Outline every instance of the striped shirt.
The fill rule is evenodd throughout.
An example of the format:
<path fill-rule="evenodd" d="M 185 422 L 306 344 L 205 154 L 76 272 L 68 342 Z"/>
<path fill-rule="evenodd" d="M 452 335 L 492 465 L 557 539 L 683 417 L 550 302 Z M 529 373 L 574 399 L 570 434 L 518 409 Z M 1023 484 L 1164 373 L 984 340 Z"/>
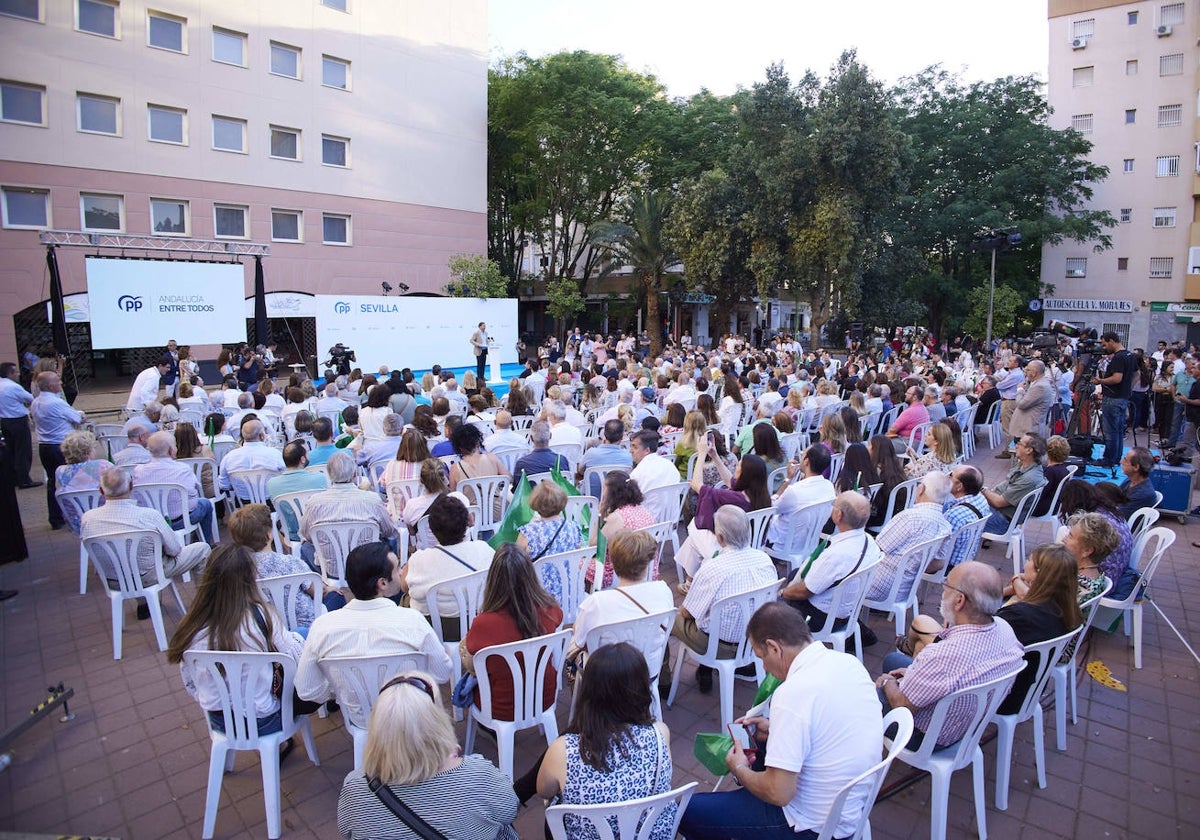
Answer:
<path fill-rule="evenodd" d="M 202 493 L 200 484 L 191 468 L 168 457 L 160 458 L 153 458 L 149 461 L 136 466 L 133 471 L 134 485 L 140 485 L 154 483 L 168 483 L 182 485 L 185 489 L 189 513 L 194 510 Z M 181 498 L 178 493 L 169 493 L 168 498 L 168 509 L 166 513 L 174 520 L 182 517 Z"/>
<path fill-rule="evenodd" d="M 396 527 L 387 510 L 377 493 L 360 490 L 353 483 L 333 484 L 329 489 L 312 496 L 305 503 L 300 529 L 300 537 L 307 542 L 312 542 L 311 530 L 313 525 L 354 521 L 359 522 L 374 522 L 378 525 L 381 538 L 389 538 L 397 535 Z"/>
<path fill-rule="evenodd" d="M 917 544 L 939 537 L 950 535 L 951 527 L 943 515 L 940 505 L 927 502 L 917 504 L 912 508 L 898 514 L 881 530 L 876 539 L 877 545 L 884 555 L 872 577 L 872 583 L 867 595 L 868 600 L 879 600 L 888 596 L 895 576 L 904 573 L 905 579 L 898 591 L 897 598 L 906 596 L 917 576 L 924 569 L 908 568 L 902 569 L 903 553 Z"/>
<path fill-rule="evenodd" d="M 947 562 L 947 568 L 951 569 L 957 564 L 973 557 L 978 550 L 980 540 L 968 540 L 964 534 L 959 533 L 964 527 L 982 519 L 986 519 L 990 516 L 991 510 L 985 497 L 980 493 L 972 496 L 949 499 L 943 509 L 943 516 L 951 526 L 951 538 L 944 541 L 937 553 L 937 557 Z"/>
<path fill-rule="evenodd" d="M 712 559 L 705 561 L 697 572 L 682 605 L 695 618 L 698 629 L 711 633 L 711 608 L 717 600 L 732 595 L 746 592 L 777 580 L 778 576 L 771 559 L 759 549 L 724 549 Z M 745 625 L 749 617 L 738 610 L 726 609 L 720 617 L 719 635 L 722 640 L 737 644 L 744 636 Z"/>
<path fill-rule="evenodd" d="M 179 554 L 183 547 L 179 537 L 166 522 L 162 514 L 152 509 L 139 506 L 133 499 L 109 499 L 104 505 L 84 513 L 80 527 L 80 538 L 104 536 L 120 531 L 137 530 L 153 531 L 161 535 L 164 557 L 173 557 Z M 151 540 L 141 540 L 138 549 L 138 565 L 142 574 L 152 573 L 154 569 L 154 546 Z"/>

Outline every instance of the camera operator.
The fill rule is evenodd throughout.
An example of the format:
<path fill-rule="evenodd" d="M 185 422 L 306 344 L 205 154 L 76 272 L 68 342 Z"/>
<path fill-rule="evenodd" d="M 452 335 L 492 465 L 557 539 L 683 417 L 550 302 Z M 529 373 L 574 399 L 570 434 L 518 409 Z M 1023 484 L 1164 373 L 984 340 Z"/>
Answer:
<path fill-rule="evenodd" d="M 355 352 L 339 342 L 329 350 L 330 359 L 325 366 L 335 368 L 339 376 L 348 376 L 351 371 L 350 363 L 356 361 Z"/>
<path fill-rule="evenodd" d="M 240 391 L 251 391 L 256 389 L 259 378 L 260 358 L 249 345 L 243 345 L 240 351 L 240 358 L 237 368 L 237 378 Z"/>
<path fill-rule="evenodd" d="M 1122 458 L 1124 437 L 1132 386 L 1136 372 L 1136 361 L 1132 353 L 1125 349 L 1118 334 L 1113 331 L 1103 333 L 1100 340 L 1105 353 L 1111 354 L 1101 376 L 1093 380 L 1102 386 L 1103 401 L 1101 411 L 1102 424 L 1105 441 L 1103 464 L 1107 469 L 1115 468 Z"/>

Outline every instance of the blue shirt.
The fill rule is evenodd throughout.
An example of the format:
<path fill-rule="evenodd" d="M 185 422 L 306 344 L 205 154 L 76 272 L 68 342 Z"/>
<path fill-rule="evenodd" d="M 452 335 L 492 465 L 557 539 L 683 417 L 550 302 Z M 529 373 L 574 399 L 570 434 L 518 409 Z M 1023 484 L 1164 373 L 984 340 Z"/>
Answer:
<path fill-rule="evenodd" d="M 307 490 L 324 490 L 328 488 L 328 479 L 322 472 L 309 472 L 305 470 L 290 470 L 268 480 L 267 485 L 268 496 L 273 499 L 284 494 Z M 296 519 L 291 506 L 284 506 L 279 512 L 288 532 L 289 539 L 294 542 L 299 539 L 299 523 Z"/>
<path fill-rule="evenodd" d="M 0 378 L 0 418 L 11 419 L 27 417 L 29 412 L 27 407 L 33 402 L 34 397 L 18 383 L 8 378 Z"/>
<path fill-rule="evenodd" d="M 313 447 L 307 455 L 310 466 L 323 465 L 327 463 L 330 456 L 339 450 L 332 442 L 328 444 L 319 444 Z"/>
<path fill-rule="evenodd" d="M 616 444 L 603 443 L 585 451 L 579 467 L 584 470 L 590 467 L 607 466 L 614 465 L 632 469 L 632 457 L 629 451 Z M 602 488 L 598 476 L 591 476 L 591 487 L 583 489 L 585 493 L 598 497 Z"/>
<path fill-rule="evenodd" d="M 36 425 L 39 444 L 61 444 L 67 435 L 75 430 L 76 425 L 83 423 L 83 415 L 73 409 L 55 393 L 43 392 L 33 400 L 30 410 Z"/>

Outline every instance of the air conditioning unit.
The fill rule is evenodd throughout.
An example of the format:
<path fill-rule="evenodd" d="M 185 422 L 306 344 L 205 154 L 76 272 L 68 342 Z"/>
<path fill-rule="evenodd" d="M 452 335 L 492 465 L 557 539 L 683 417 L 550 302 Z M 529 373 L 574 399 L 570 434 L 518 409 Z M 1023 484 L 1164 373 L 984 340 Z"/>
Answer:
<path fill-rule="evenodd" d="M 1077 50 L 1086 48 L 1088 44 L 1088 39 L 1084 38 L 1076 38 L 1071 41 L 1071 45 L 1072 49 Z"/>
<path fill-rule="evenodd" d="M 1066 276 L 1070 278 L 1082 278 L 1086 277 L 1086 270 L 1082 269 L 1067 269 Z"/>
<path fill-rule="evenodd" d="M 1156 33 L 1158 37 L 1165 37 L 1171 35 L 1173 30 L 1171 25 L 1161 25 L 1157 27 Z"/>

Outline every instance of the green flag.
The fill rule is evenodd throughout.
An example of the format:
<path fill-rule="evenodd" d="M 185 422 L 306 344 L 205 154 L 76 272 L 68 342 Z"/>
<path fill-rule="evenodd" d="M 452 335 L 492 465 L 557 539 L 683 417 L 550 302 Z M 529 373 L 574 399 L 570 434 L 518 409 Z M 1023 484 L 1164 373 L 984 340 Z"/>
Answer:
<path fill-rule="evenodd" d="M 531 486 L 527 477 L 523 472 L 514 490 L 514 494 L 503 520 L 488 544 L 495 549 L 503 544 L 515 542 L 518 535 L 518 529 L 532 520 L 534 513 L 528 502 Z"/>
<path fill-rule="evenodd" d="M 725 762 L 725 757 L 733 745 L 733 739 L 726 733 L 696 733 L 693 748 L 693 754 L 700 763 L 717 777 L 725 776 L 728 772 Z M 768 673 L 758 689 L 753 705 L 757 706 L 772 695 L 782 682 Z"/>

